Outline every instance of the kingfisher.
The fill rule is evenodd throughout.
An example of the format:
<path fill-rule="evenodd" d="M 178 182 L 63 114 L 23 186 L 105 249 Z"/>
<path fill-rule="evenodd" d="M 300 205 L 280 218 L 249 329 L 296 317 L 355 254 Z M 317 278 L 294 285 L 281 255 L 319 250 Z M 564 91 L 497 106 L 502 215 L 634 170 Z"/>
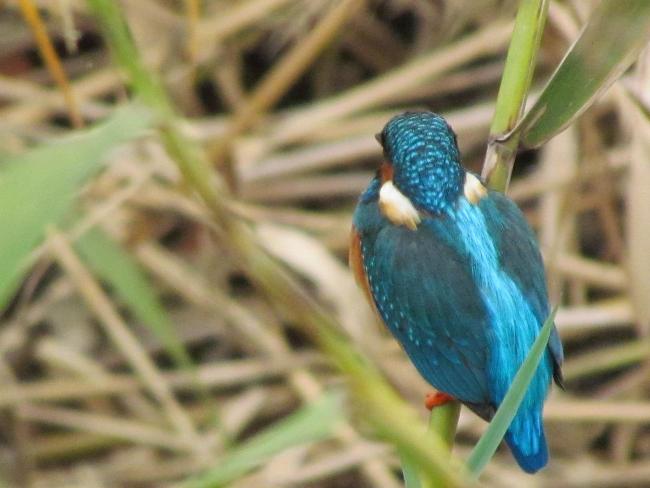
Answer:
<path fill-rule="evenodd" d="M 353 216 L 350 250 L 350 265 L 358 282 L 380 318 L 400 344 L 418 371 L 439 392 L 426 398 L 429 409 L 455 398 L 486 421 L 491 421 L 549 313 L 545 273 L 536 238 L 517 205 L 502 193 L 488 189 L 480 177 L 466 170 L 461 164 L 456 135 L 442 116 L 426 111 L 401 113 L 390 120 L 376 137 L 383 149 L 384 158 L 375 176 L 360 197 Z M 520 467 L 532 474 L 548 464 L 548 452 L 542 417 L 543 405 L 553 378 L 562 387 L 563 348 L 555 327 L 543 357 L 505 437 L 506 442 Z"/>

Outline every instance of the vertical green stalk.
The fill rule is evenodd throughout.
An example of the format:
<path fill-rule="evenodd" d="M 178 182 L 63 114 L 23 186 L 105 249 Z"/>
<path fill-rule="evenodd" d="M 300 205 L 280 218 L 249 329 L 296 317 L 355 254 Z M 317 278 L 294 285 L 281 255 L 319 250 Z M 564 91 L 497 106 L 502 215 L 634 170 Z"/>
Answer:
<path fill-rule="evenodd" d="M 490 131 L 490 137 L 482 174 L 489 187 L 504 193 L 508 186 L 519 139 L 515 137 L 500 141 L 516 124 L 522 115 L 533 74 L 537 55 L 548 11 L 548 0 L 522 0 L 519 7 L 509 48 L 496 104 L 495 112 Z M 459 402 L 450 402 L 442 406 L 433 409 L 429 421 L 430 430 L 438 434 L 451 450 L 456 430 L 460 407 Z M 435 481 L 422 477 L 419 484 L 423 488 L 442 486 Z"/>
<path fill-rule="evenodd" d="M 429 430 L 437 433 L 439 438 L 445 443 L 446 447 L 450 450 L 453 444 L 460 412 L 460 403 L 455 400 L 437 408 L 434 414 L 431 415 L 429 421 Z"/>
<path fill-rule="evenodd" d="M 522 0 L 517 15 L 496 103 L 495 112 L 490 131 L 490 136 L 482 173 L 484 179 L 490 188 L 505 192 L 508 186 L 519 141 L 518 135 L 505 140 L 504 136 L 513 129 L 523 112 L 528 92 L 534 71 L 536 58 L 545 24 L 548 10 L 548 0 Z"/>
<path fill-rule="evenodd" d="M 143 63 L 139 52 L 136 48 L 130 32 L 123 18 L 119 2 L 107 0 L 87 0 L 87 5 L 100 24 L 113 54 L 128 76 L 137 94 L 146 105 L 167 116 L 173 115 L 173 109 L 164 90 L 160 81 L 147 70 Z"/>
<path fill-rule="evenodd" d="M 461 404 L 457 401 L 451 401 L 443 405 L 433 408 L 429 419 L 428 432 L 444 442 L 444 446 L 450 453 L 453 446 L 455 436 L 459 417 Z M 415 484 L 421 488 L 438 488 L 446 486 L 441 480 L 424 476 L 420 476 L 419 485 Z M 406 488 L 411 488 L 408 484 Z"/>
<path fill-rule="evenodd" d="M 461 407 L 460 402 L 456 401 L 451 401 L 444 405 L 438 407 L 433 410 L 429 420 L 429 432 L 435 433 L 444 443 L 446 448 L 450 453 L 453 446 L 455 436 Z M 421 488 L 439 488 L 446 485 L 441 484 L 437 481 L 423 476 L 421 479 Z"/>
<path fill-rule="evenodd" d="M 211 168 L 197 147 L 187 140 L 177 127 L 178 121 L 175 111 L 158 77 L 148 70 L 144 64 L 120 9 L 119 3 L 111 0 L 87 0 L 87 5 L 100 24 L 115 58 L 126 73 L 137 96 L 150 108 L 154 110 L 161 122 L 161 138 L 167 150 L 174 158 L 183 176 L 211 209 L 214 213 L 223 213 L 213 182 Z"/>
<path fill-rule="evenodd" d="M 460 402 L 453 401 L 435 408 L 430 416 L 427 433 L 424 437 L 425 442 L 437 445 L 440 453 L 445 453 L 449 459 L 445 462 L 452 462 L 451 451 L 453 444 L 460 411 Z M 398 449 L 406 488 L 437 488 L 454 486 L 437 473 L 433 475 L 422 470 L 412 458 L 410 454 L 404 450 Z"/>

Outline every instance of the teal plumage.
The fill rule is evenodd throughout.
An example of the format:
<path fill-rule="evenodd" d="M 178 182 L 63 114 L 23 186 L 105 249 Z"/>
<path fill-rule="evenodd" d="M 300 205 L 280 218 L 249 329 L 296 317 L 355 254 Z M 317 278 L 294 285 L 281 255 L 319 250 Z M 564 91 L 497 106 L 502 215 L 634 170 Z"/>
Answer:
<path fill-rule="evenodd" d="M 501 193 L 489 191 L 472 202 L 463 190 L 470 177 L 460 164 L 455 135 L 442 118 L 429 112 L 415 112 L 398 115 L 385 126 L 380 138 L 390 170 L 376 176 L 360 198 L 353 220 L 356 254 L 351 253 L 378 313 L 423 377 L 437 389 L 458 399 L 486 420 L 490 419 L 503 398 L 549 312 L 543 265 L 534 235 L 517 206 Z M 548 456 L 542 421 L 542 408 L 553 376 L 561 382 L 562 347 L 555 329 L 548 348 L 525 397 L 506 435 L 506 440 L 521 467 L 528 472 L 535 472 L 546 464 Z M 389 179 L 417 210 L 420 221 L 415 229 L 394 223 L 381 209 L 379 188 Z"/>

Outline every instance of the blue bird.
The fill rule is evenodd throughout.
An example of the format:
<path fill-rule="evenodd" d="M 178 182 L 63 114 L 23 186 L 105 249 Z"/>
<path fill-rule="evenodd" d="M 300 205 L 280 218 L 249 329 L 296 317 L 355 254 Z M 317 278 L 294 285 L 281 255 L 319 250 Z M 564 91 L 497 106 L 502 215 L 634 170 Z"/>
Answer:
<path fill-rule="evenodd" d="M 392 118 L 377 137 L 383 148 L 385 161 L 360 198 L 354 214 L 350 251 L 350 265 L 375 310 L 407 354 L 421 375 L 444 396 L 457 399 L 487 421 L 492 419 L 549 313 L 544 269 L 535 236 L 515 203 L 499 192 L 487 190 L 480 178 L 462 168 L 455 134 L 443 118 L 431 112 L 408 112 Z M 542 419 L 543 405 L 553 377 L 561 385 L 562 344 L 554 328 L 544 357 L 504 438 L 521 468 L 531 474 L 546 466 L 548 454 Z"/>

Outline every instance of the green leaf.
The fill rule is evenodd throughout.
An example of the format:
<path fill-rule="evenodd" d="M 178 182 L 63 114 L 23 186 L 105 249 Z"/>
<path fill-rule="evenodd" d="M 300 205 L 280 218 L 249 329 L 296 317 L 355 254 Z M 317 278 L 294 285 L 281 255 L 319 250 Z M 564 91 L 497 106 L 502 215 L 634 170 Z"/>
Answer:
<path fill-rule="evenodd" d="M 125 20 L 120 3 L 112 0 L 87 0 L 86 3 L 89 9 L 100 24 L 103 32 L 107 39 L 107 43 L 118 63 L 126 72 L 129 76 L 136 94 L 149 106 L 168 115 L 172 114 L 173 110 L 160 82 L 146 67 L 132 37 L 128 26 Z"/>
<path fill-rule="evenodd" d="M 467 467 L 472 477 L 476 479 L 493 456 L 512 421 L 523 399 L 546 348 L 553 327 L 556 310 L 555 308 L 546 321 L 522 365 L 519 369 L 508 391 L 488 428 L 472 451 L 467 462 Z"/>
<path fill-rule="evenodd" d="M 399 451 L 400 462 L 404 479 L 405 488 L 422 488 L 422 484 L 420 478 L 419 471 L 417 467 L 417 463 L 413 460 L 410 457 L 407 453 Z"/>
<path fill-rule="evenodd" d="M 148 112 L 133 105 L 119 110 L 106 122 L 92 129 L 78 133 L 55 143 L 50 143 L 16 157 L 0 162 L 0 227 L 2 234 L 2 244 L 0 248 L 0 310 L 4 308 L 10 298 L 16 291 L 28 269 L 30 253 L 43 241 L 47 227 L 60 221 L 71 208 L 74 197 L 86 181 L 101 168 L 103 157 L 113 148 L 142 134 L 143 130 L 150 125 L 152 120 Z"/>
<path fill-rule="evenodd" d="M 603 0 L 601 4 L 596 8 L 579 36 L 553 75 L 537 101 L 513 132 L 521 134 L 521 141 L 524 146 L 533 147 L 541 145 L 566 127 L 592 104 L 594 100 L 620 76 L 633 62 L 650 37 L 650 2 L 646 0 Z"/>
<path fill-rule="evenodd" d="M 220 459 L 217 465 L 202 475 L 186 483 L 185 488 L 210 488 L 222 486 L 239 477 L 263 463 L 274 455 L 288 448 L 299 445 L 324 439 L 332 435 L 339 422 L 343 420 L 342 411 L 342 395 L 330 393 L 325 395 L 315 403 L 304 407 L 297 412 L 277 423 L 231 450 L 224 458 Z"/>
<path fill-rule="evenodd" d="M 90 231 L 77 241 L 76 247 L 85 261 L 95 273 L 113 288 L 116 294 L 142 324 L 149 327 L 162 343 L 178 365 L 190 367 L 193 363 L 175 331 L 174 326 L 166 313 L 146 275 L 130 254 L 99 229 L 95 229 Z"/>

